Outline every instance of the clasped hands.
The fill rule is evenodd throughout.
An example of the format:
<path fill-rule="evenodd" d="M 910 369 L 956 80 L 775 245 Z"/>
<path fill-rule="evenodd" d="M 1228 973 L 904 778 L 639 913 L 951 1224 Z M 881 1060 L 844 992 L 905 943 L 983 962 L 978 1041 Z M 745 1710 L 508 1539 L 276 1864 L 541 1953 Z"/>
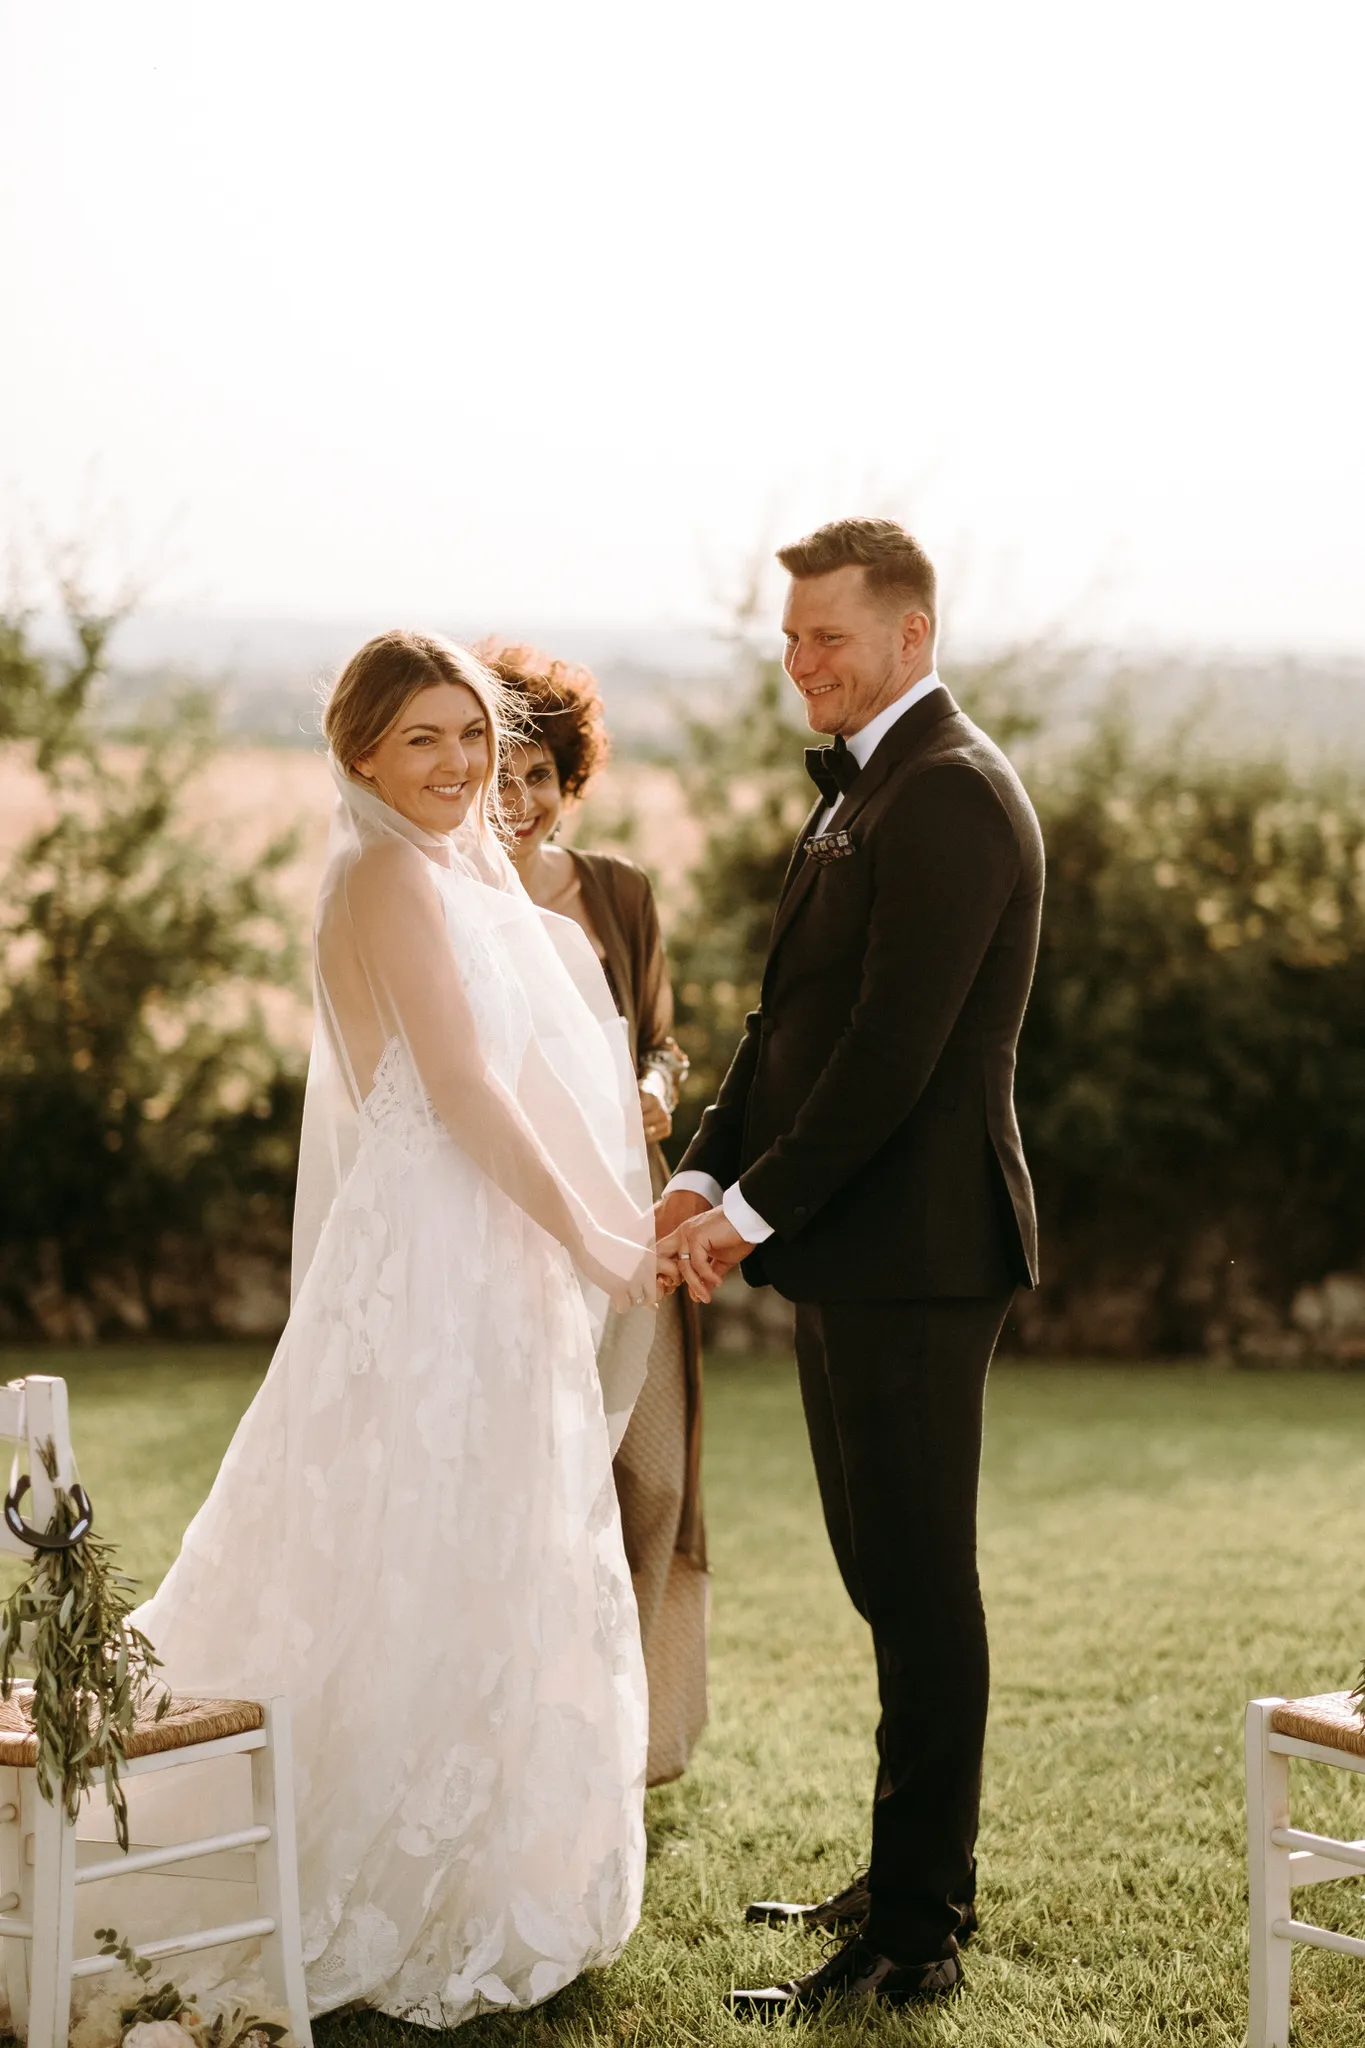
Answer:
<path fill-rule="evenodd" d="M 664 1197 L 655 1206 L 657 1281 L 662 1296 L 684 1285 L 695 1302 L 708 1303 L 731 1270 L 754 1248 L 742 1237 L 720 1207 L 711 1207 L 704 1196 L 682 1189 Z"/>

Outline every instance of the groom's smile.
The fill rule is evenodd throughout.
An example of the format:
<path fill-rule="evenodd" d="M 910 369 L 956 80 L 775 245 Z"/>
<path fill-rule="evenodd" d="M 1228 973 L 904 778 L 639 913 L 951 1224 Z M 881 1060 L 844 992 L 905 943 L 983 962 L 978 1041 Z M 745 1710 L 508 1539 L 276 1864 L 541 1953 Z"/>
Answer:
<path fill-rule="evenodd" d="M 814 731 L 851 738 L 933 668 L 933 623 L 922 609 L 903 611 L 892 596 L 867 587 L 865 568 L 854 563 L 823 575 L 792 579 L 783 616 L 784 667 L 805 701 L 808 722 Z"/>

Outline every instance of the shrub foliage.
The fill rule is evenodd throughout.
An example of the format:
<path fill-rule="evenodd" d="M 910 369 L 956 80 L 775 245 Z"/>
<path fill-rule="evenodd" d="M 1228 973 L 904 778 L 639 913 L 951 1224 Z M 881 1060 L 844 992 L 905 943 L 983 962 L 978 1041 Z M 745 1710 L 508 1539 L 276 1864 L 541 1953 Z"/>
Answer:
<path fill-rule="evenodd" d="M 1049 719 L 1049 663 L 1029 650 L 952 675 L 960 700 L 1017 757 L 1040 811 L 1048 853 L 1048 891 L 1038 972 L 1021 1049 L 1017 1097 L 1043 1225 L 1044 1286 L 1016 1307 L 1015 1342 L 1056 1351 L 1275 1351 L 1297 1289 L 1365 1260 L 1365 792 L 1329 763 L 1305 772 L 1274 756 L 1221 758 L 1193 723 L 1155 735 L 1141 730 L 1113 690 L 1087 720 Z M 212 1328 L 224 1265 L 253 1250 L 277 1273 L 285 1261 L 302 1074 L 266 1031 L 260 992 L 297 981 L 300 948 L 276 885 L 291 842 L 281 837 L 253 862 L 233 864 L 194 820 L 195 779 L 216 742 L 207 706 L 187 697 L 113 742 L 98 728 L 98 692 L 114 620 L 73 602 L 69 658 L 40 649 L 24 616 L 0 616 L 0 744 L 41 786 L 42 818 L 0 876 L 0 1325 L 72 1336 L 130 1327 Z M 683 1145 L 720 1079 L 758 990 L 774 902 L 811 792 L 800 757 L 810 738 L 779 665 L 755 661 L 749 681 L 687 730 L 683 781 L 707 836 L 671 940 L 680 1034 L 694 1065 L 675 1140 Z"/>
<path fill-rule="evenodd" d="M 1043 1221 L 1044 1287 L 1018 1304 L 1015 1339 L 1042 1348 L 1183 1352 L 1250 1347 L 1279 1327 L 1299 1286 L 1361 1262 L 1365 1233 L 1365 793 L 1329 764 L 1307 774 L 1274 757 L 1227 759 L 1199 742 L 1195 723 L 1146 739 L 1115 692 L 1065 746 L 1038 733 L 1046 677 L 1033 659 L 960 671 L 951 679 L 964 706 L 1018 757 L 1040 812 L 1049 858 L 1041 957 L 1020 1052 L 1018 1103 Z M 771 914 L 795 829 L 810 802 L 790 690 L 775 663 L 758 668 L 745 702 L 691 735 L 693 798 L 710 828 L 690 907 L 671 938 L 682 1036 L 695 1072 L 678 1135 L 684 1142 L 719 1080 L 758 989 Z"/>
<path fill-rule="evenodd" d="M 0 1003 L 0 1317 L 68 1336 L 168 1320 L 166 1277 L 261 1233 L 278 1243 L 291 1194 L 300 1078 L 272 1043 L 261 1012 L 260 989 L 297 981 L 299 948 L 274 886 L 293 842 L 282 836 L 248 865 L 234 865 L 194 820 L 195 783 L 215 744 L 207 703 L 187 695 L 113 742 L 98 729 L 97 698 L 114 620 L 73 599 L 69 621 L 75 652 L 67 659 L 38 648 L 26 616 L 0 618 L 0 740 L 38 782 L 42 818 L 0 874 L 0 944 L 6 973 Z"/>

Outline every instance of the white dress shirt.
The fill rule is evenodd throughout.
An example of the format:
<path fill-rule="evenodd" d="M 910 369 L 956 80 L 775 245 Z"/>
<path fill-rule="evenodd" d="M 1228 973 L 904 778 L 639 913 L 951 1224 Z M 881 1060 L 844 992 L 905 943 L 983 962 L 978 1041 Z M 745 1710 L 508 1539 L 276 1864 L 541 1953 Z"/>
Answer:
<path fill-rule="evenodd" d="M 666 1183 L 664 1195 L 683 1191 L 694 1192 L 722 1207 L 727 1218 L 747 1243 L 758 1245 L 774 1234 L 771 1226 L 745 1201 L 736 1183 L 725 1191 L 712 1175 L 696 1170 L 683 1170 Z M 864 769 L 882 738 L 911 707 L 941 684 L 935 669 L 890 703 L 846 743 L 859 768 Z M 843 798 L 827 807 L 814 826 L 811 837 L 828 831 Z"/>

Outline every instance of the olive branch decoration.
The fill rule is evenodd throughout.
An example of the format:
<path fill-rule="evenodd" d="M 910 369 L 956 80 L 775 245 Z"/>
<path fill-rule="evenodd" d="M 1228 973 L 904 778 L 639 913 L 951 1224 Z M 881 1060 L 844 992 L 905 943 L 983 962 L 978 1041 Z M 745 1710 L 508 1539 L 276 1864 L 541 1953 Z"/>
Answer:
<path fill-rule="evenodd" d="M 257 2016 L 241 2005 L 232 2006 L 209 2018 L 202 2013 L 194 1996 L 183 1994 L 173 1980 L 152 1983 L 153 1962 L 139 1955 L 130 1943 L 113 1928 L 95 1929 L 101 1954 L 115 1956 L 142 1987 L 137 1997 L 120 2011 L 120 2021 L 125 2030 L 143 2022 L 177 2021 L 196 2048 L 271 2048 L 289 2037 L 289 2028 Z"/>
<path fill-rule="evenodd" d="M 116 1567 L 114 1543 L 88 1530 L 71 1548 L 39 1551 L 27 1575 L 0 1608 L 0 1699 L 11 1700 L 20 1660 L 33 1667 L 32 1696 L 25 1704 L 38 1742 L 35 1776 L 39 1791 L 50 1804 L 60 1800 L 67 1818 L 75 1823 L 82 1797 L 101 1775 L 113 1811 L 119 1847 L 129 1848 L 127 1802 L 120 1778 L 126 1747 L 160 1661 L 147 1637 L 128 1620 L 136 1603 L 136 1584 Z M 81 1514 L 70 1493 L 57 1485 L 57 1455 L 51 1438 L 39 1447 L 39 1457 L 57 1498 L 47 1535 L 60 1538 L 73 1531 Z M 163 1719 L 171 1700 L 165 1691 L 157 1702 L 155 1718 Z"/>

